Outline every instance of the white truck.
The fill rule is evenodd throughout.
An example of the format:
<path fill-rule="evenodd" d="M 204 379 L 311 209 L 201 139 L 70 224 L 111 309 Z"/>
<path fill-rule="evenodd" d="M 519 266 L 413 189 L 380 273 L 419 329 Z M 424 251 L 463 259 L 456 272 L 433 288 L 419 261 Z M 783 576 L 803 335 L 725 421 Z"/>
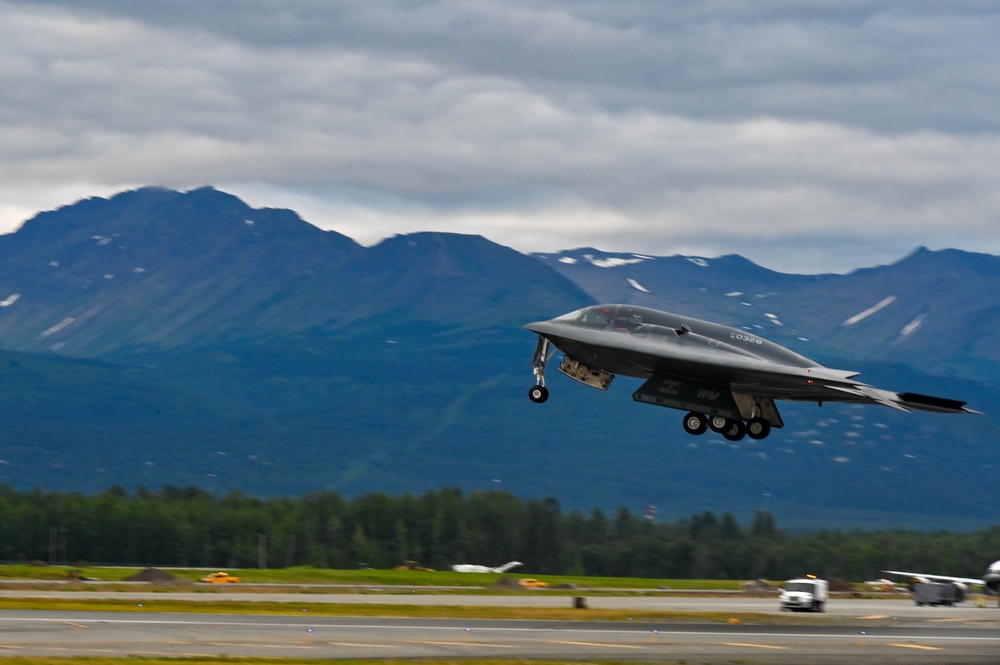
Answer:
<path fill-rule="evenodd" d="M 811 577 L 792 579 L 787 581 L 780 595 L 781 609 L 785 611 L 801 611 L 824 612 L 826 602 L 828 598 L 828 581 Z"/>

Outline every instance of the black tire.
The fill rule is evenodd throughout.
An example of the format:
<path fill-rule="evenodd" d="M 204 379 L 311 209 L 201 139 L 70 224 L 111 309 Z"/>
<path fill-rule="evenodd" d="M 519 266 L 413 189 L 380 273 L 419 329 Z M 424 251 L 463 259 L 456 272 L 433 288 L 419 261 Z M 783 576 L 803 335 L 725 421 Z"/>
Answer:
<path fill-rule="evenodd" d="M 770 423 L 762 418 L 753 418 L 746 422 L 746 433 L 751 438 L 759 440 L 766 438 L 770 434 L 771 428 Z"/>
<path fill-rule="evenodd" d="M 683 427 L 686 432 L 693 435 L 699 435 L 704 433 L 708 426 L 708 419 L 704 415 L 697 413 L 691 412 L 686 414 L 682 422 Z"/>
<path fill-rule="evenodd" d="M 708 417 L 707 423 L 709 428 L 713 431 L 719 433 L 723 433 L 731 426 L 731 421 L 724 417 L 716 415 Z"/>
<path fill-rule="evenodd" d="M 529 392 L 529 399 L 535 403 L 543 403 L 548 399 L 549 393 L 545 386 L 537 385 L 531 388 Z"/>
<path fill-rule="evenodd" d="M 746 431 L 745 427 L 741 421 L 730 421 L 730 426 L 723 432 L 723 436 L 728 440 L 733 441 L 738 441 L 745 437 Z"/>

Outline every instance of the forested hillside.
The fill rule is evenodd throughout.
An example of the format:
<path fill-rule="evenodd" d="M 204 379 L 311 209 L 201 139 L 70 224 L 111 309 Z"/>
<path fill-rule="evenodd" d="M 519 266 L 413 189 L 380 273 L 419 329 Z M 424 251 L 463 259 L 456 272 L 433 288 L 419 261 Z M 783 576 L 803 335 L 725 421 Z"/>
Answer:
<path fill-rule="evenodd" d="M 781 579 L 809 573 L 855 581 L 877 577 L 884 568 L 924 570 L 962 576 L 979 576 L 1000 549 L 1000 528 L 961 534 L 902 531 L 825 531 L 797 534 L 783 531 L 769 512 L 758 511 L 747 525 L 728 514 L 703 513 L 673 522 L 654 522 L 622 508 L 610 515 L 602 510 L 563 512 L 557 499 L 521 500 L 501 490 L 466 493 L 453 488 L 397 497 L 376 493 L 349 500 L 330 491 L 296 497 L 254 498 L 235 492 L 220 497 L 195 488 L 127 491 L 117 486 L 99 494 L 24 492 L 0 488 L 0 560 L 15 562 L 37 560 L 76 565 L 80 563 L 275 568 L 303 565 L 327 568 L 390 568 L 408 559 L 439 570 L 464 561 L 492 565 L 515 559 L 525 563 L 517 572 L 628 577 L 718 579 Z"/>

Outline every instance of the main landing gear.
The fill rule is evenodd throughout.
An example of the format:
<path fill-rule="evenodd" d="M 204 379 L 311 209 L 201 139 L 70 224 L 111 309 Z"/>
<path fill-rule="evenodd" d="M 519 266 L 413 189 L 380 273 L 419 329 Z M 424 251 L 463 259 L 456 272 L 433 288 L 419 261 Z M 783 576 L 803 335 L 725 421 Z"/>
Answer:
<path fill-rule="evenodd" d="M 732 419 L 718 415 L 709 416 L 699 412 L 692 411 L 685 415 L 682 424 L 685 431 L 693 435 L 700 435 L 709 429 L 722 435 L 730 441 L 738 441 L 747 436 L 753 439 L 765 439 L 771 431 L 771 424 L 767 419 L 756 415 L 748 420 Z M 545 369 L 547 363 L 555 353 L 556 349 L 549 339 L 540 335 L 536 344 L 532 360 L 535 383 L 529 390 L 529 399 L 535 403 L 542 403 L 548 400 L 549 392 L 545 385 Z M 558 369 L 568 376 L 587 385 L 607 390 L 614 376 L 605 372 L 592 370 L 567 357 Z M 750 409 L 751 413 L 762 414 L 759 402 Z M 653 402 L 678 409 L 676 405 Z M 736 413 L 734 404 L 732 413 Z"/>
<path fill-rule="evenodd" d="M 728 440 L 735 441 L 741 440 L 745 436 L 749 436 L 754 439 L 765 439 L 771 431 L 771 425 L 767 420 L 757 417 L 749 419 L 746 423 L 721 416 L 707 416 L 701 413 L 691 412 L 685 415 L 682 424 L 685 431 L 690 434 L 695 435 L 703 434 L 708 428 L 720 433 Z"/>

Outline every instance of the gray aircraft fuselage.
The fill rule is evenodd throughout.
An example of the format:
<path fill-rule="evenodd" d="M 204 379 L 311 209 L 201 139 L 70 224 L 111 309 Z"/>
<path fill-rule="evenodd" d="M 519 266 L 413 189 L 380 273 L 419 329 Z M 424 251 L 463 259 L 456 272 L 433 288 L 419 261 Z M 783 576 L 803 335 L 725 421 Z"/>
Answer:
<path fill-rule="evenodd" d="M 547 321 L 528 324 L 526 328 L 550 339 L 558 348 L 586 365 L 616 374 L 645 379 L 658 372 L 726 380 L 733 377 L 735 371 L 726 361 L 758 361 L 801 368 L 821 367 L 818 363 L 777 344 L 745 331 L 714 323 L 648 308 L 626 305 L 605 305 L 581 310 Z M 704 367 L 708 357 L 720 358 L 719 369 L 714 372 Z M 676 348 L 676 353 L 664 353 L 666 344 Z M 684 354 L 689 354 L 691 362 L 685 363 Z"/>

